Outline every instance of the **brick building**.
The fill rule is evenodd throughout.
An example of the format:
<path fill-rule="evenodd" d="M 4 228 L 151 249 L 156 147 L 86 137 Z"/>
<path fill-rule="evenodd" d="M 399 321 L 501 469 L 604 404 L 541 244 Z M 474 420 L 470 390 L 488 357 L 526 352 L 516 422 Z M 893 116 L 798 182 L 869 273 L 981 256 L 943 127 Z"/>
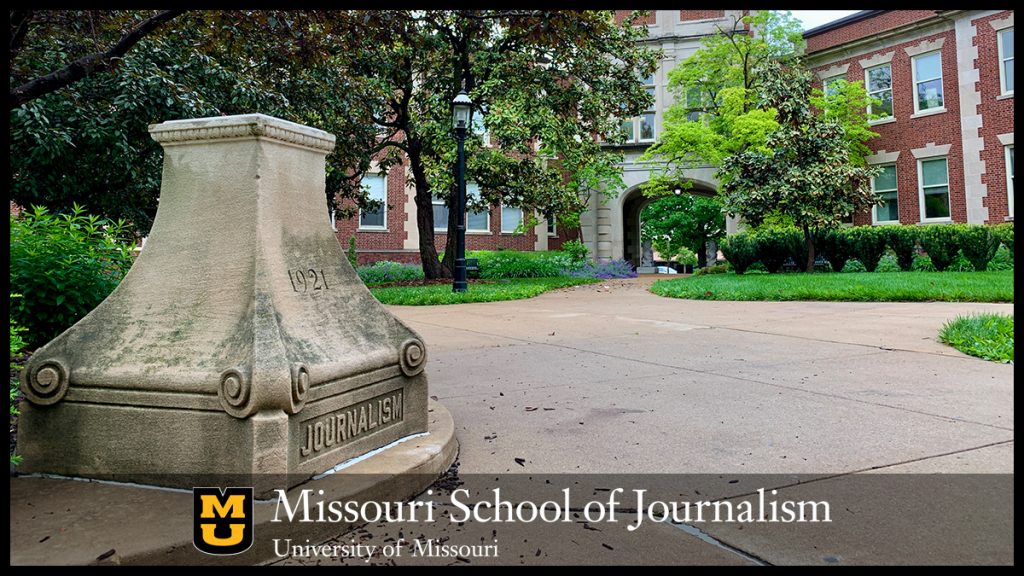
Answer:
<path fill-rule="evenodd" d="M 854 216 L 854 224 L 909 224 L 950 222 L 995 223 L 1013 220 L 1013 10 L 875 10 L 864 11 L 806 32 L 807 61 L 824 85 L 837 78 L 864 82 L 870 93 L 883 101 L 877 112 L 887 116 L 871 122 L 878 136 L 867 143 L 874 153 L 867 160 L 884 170 L 873 182 L 875 190 L 888 200 L 885 205 Z M 734 26 L 745 10 L 655 10 L 633 25 L 648 27 L 647 44 L 663 53 L 653 76 L 642 80 L 656 99 L 650 110 L 624 123 L 629 140 L 622 148 L 624 189 L 613 199 L 592 198 L 590 209 L 581 218 L 582 238 L 597 259 L 628 259 L 637 265 L 640 257 L 639 216 L 649 201 L 639 190 L 660 166 L 638 159 L 661 133 L 664 110 L 672 104 L 673 94 L 667 90 L 668 72 L 697 50 L 704 36 Z M 388 174 L 370 173 L 365 181 L 374 198 L 387 200 L 382 210 L 335 222 L 338 240 L 346 247 L 354 235 L 360 263 L 384 260 L 419 262 L 414 196 L 403 166 L 395 166 Z M 538 225 L 521 233 L 513 232 L 523 217 L 515 208 L 492 206 L 488 212 L 467 215 L 467 250 L 509 248 L 521 250 L 556 249 L 575 232 L 556 230 L 541 217 Z M 690 168 L 683 174 L 693 185 L 692 192 L 711 194 L 718 190 L 712 166 Z M 446 223 L 448 210 L 439 202 L 435 208 L 435 222 Z M 444 248 L 446 229 L 438 229 L 434 240 L 439 250 Z M 621 22 L 631 11 L 615 11 Z M 729 233 L 736 231 L 737 222 L 728 220 Z"/>
<path fill-rule="evenodd" d="M 866 159 L 883 170 L 873 181 L 874 190 L 886 199 L 886 204 L 854 216 L 854 224 L 919 224 L 957 222 L 994 224 L 1013 220 L 1014 117 L 1013 10 L 874 10 L 864 11 L 805 32 L 808 62 L 826 88 L 834 78 L 863 82 L 869 93 L 883 102 L 874 112 L 885 116 L 871 121 L 872 129 L 880 135 L 867 143 L 874 153 Z"/>

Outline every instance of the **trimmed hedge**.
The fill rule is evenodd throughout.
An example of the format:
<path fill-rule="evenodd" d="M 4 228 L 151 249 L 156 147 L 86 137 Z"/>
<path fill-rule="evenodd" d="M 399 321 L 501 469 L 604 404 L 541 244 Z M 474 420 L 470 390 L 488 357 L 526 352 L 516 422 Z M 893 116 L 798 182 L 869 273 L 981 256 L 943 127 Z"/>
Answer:
<path fill-rule="evenodd" d="M 862 226 L 849 229 L 845 231 L 848 237 L 852 253 L 863 265 L 868 272 L 874 272 L 882 256 L 885 252 L 886 237 L 883 231 L 876 227 Z"/>
<path fill-rule="evenodd" d="M 504 250 L 492 251 L 484 250 L 467 253 L 467 258 L 477 258 L 481 279 L 530 278 L 555 277 L 563 275 L 563 271 L 577 269 L 582 263 L 575 262 L 571 256 L 559 251 L 535 252 Z"/>
<path fill-rule="evenodd" d="M 897 261 L 901 270 L 906 271 L 911 270 L 919 236 L 917 227 L 909 226 L 893 225 L 881 228 L 886 244 L 892 249 L 896 256 Z"/>
<path fill-rule="evenodd" d="M 721 249 L 731 268 L 738 274 L 742 274 L 754 263 L 758 261 L 758 252 L 757 243 L 751 234 L 746 232 L 725 237 L 720 244 Z"/>
<path fill-rule="evenodd" d="M 923 227 L 913 226 L 863 226 L 830 230 L 818 233 L 815 240 L 816 254 L 827 260 L 833 271 L 904 271 L 919 270 L 982 271 L 994 266 L 998 270 L 1013 269 L 1013 223 L 992 226 L 959 224 L 946 224 Z M 795 228 L 764 228 L 755 232 L 745 232 L 727 237 L 722 243 L 723 253 L 738 275 L 761 267 L 772 273 L 780 271 L 790 258 L 799 270 L 807 259 L 802 231 Z M 1004 255 L 993 262 L 993 258 L 1000 252 L 1000 245 L 1005 246 Z M 851 263 L 855 263 L 853 270 L 849 270 Z"/>

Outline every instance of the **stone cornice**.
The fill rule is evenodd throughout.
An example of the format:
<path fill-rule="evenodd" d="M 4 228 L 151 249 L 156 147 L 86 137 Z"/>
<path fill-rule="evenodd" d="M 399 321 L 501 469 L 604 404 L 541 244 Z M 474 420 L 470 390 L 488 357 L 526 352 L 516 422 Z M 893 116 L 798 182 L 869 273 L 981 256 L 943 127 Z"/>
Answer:
<path fill-rule="evenodd" d="M 225 140 L 264 139 L 320 151 L 329 152 L 335 147 L 335 136 L 324 131 L 261 114 L 248 114 L 202 119 L 176 120 L 150 125 L 149 131 L 152 138 L 164 146 L 179 145 L 202 141 Z"/>

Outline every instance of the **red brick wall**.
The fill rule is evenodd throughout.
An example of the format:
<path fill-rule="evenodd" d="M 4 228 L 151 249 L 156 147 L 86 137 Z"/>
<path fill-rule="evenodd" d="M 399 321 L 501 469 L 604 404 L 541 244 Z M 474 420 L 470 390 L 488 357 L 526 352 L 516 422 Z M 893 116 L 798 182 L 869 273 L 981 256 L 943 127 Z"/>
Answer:
<path fill-rule="evenodd" d="M 995 224 L 1002 223 L 1008 215 L 1007 186 L 1007 175 L 1004 148 L 997 138 L 997 134 L 1014 133 L 1014 101 L 1012 97 L 999 100 L 1000 90 L 1000 69 L 997 33 L 990 24 L 991 20 L 1002 19 L 1013 11 L 1005 11 L 998 14 L 973 20 L 977 28 L 974 44 L 978 47 L 978 58 L 974 65 L 980 70 L 980 81 L 976 84 L 981 96 L 979 111 L 984 118 L 980 133 L 984 140 L 984 148 L 981 153 L 981 159 L 985 161 L 986 173 L 981 177 L 987 186 L 987 197 L 983 199 L 983 205 L 988 208 L 988 223 Z"/>
<path fill-rule="evenodd" d="M 864 81 L 864 71 L 858 61 L 878 54 L 894 51 L 892 62 L 893 111 L 896 122 L 871 127 L 879 136 L 866 143 L 874 151 L 900 152 L 897 164 L 898 193 L 900 222 L 905 224 L 920 223 L 919 198 L 917 176 L 917 162 L 910 150 L 923 147 L 930 142 L 940 145 L 951 144 L 947 159 L 952 220 L 966 223 L 966 204 L 965 200 L 955 33 L 951 30 L 923 37 L 818 67 L 819 70 L 845 63 L 850 63 L 845 78 L 849 81 Z M 946 112 L 912 119 L 914 113 L 912 63 L 904 49 L 924 41 L 929 41 L 944 37 L 942 49 L 943 93 Z M 870 211 L 855 215 L 854 224 L 871 224 Z M 824 35 L 835 33 L 843 37 L 842 28 Z"/>
<path fill-rule="evenodd" d="M 646 17 L 641 17 L 633 21 L 633 25 L 650 24 L 656 24 L 656 11 L 651 10 Z M 633 10 L 615 10 L 614 19 L 617 24 L 622 22 L 628 19 Z"/>
<path fill-rule="evenodd" d="M 680 10 L 680 21 L 688 21 L 719 18 L 724 17 L 724 10 Z"/>
<path fill-rule="evenodd" d="M 806 38 L 807 45 L 806 50 L 808 54 L 863 38 L 875 35 L 881 32 L 918 21 L 935 15 L 936 10 L 891 10 L 853 23 Z"/>
<path fill-rule="evenodd" d="M 578 239 L 579 235 L 577 230 L 568 230 L 556 229 L 557 236 L 548 236 L 548 251 L 561 250 L 563 245 L 566 241 Z"/>
<path fill-rule="evenodd" d="M 336 235 L 343 248 L 348 249 L 350 238 L 355 234 L 357 250 L 364 249 L 382 250 L 381 249 L 402 250 L 406 239 L 405 225 L 406 215 L 405 207 L 406 201 L 405 176 L 405 170 L 403 166 L 393 166 L 387 174 L 387 202 L 386 225 L 387 231 L 376 231 L 368 230 L 358 231 L 358 215 L 348 219 L 337 219 L 336 224 L 337 231 Z M 340 204 L 346 207 L 355 205 L 353 200 L 345 200 Z"/>
<path fill-rule="evenodd" d="M 466 237 L 466 250 L 486 250 L 509 249 L 527 251 L 533 251 L 536 245 L 537 238 L 533 227 L 522 234 L 509 234 L 500 232 L 500 207 L 492 206 L 490 212 L 489 228 L 491 232 L 486 234 L 467 232 Z M 435 231 L 435 246 L 439 253 L 444 250 L 448 233 Z"/>

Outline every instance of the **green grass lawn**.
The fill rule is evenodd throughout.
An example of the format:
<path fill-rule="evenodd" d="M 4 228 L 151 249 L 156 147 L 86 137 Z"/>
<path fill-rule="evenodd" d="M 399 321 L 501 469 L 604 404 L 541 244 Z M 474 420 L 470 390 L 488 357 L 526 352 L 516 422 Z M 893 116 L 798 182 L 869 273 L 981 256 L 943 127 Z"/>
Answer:
<path fill-rule="evenodd" d="M 371 292 L 381 303 L 400 305 L 429 305 L 500 301 L 530 298 L 549 290 L 576 285 L 601 282 L 597 279 L 564 277 L 530 278 L 486 281 L 486 283 L 470 283 L 468 293 L 453 293 L 451 283 L 418 286 L 370 287 Z"/>
<path fill-rule="evenodd" d="M 958 318 L 946 323 L 939 334 L 939 340 L 967 354 L 990 360 L 1002 362 L 1012 362 L 1014 358 L 1014 337 L 1013 316 L 1000 314 L 980 314 Z"/>
<path fill-rule="evenodd" d="M 804 300 L 835 301 L 902 301 L 1014 302 L 1013 271 L 992 272 L 919 272 L 851 273 L 720 274 L 703 275 L 655 282 L 651 289 L 652 293 L 668 297 L 709 300 L 781 301 Z"/>

